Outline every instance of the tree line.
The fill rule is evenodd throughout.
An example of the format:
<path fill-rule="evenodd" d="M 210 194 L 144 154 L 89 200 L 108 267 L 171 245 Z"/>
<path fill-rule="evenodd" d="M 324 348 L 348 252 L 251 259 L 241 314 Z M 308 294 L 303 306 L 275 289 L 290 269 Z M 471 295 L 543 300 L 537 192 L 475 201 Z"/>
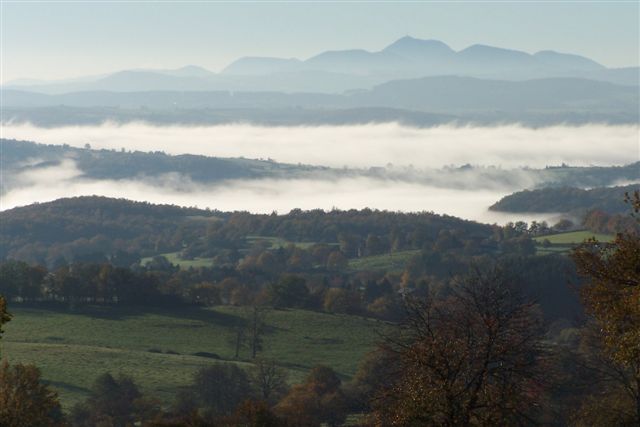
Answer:
<path fill-rule="evenodd" d="M 599 426 L 640 424 L 640 279 L 640 235 L 619 235 L 612 243 L 603 244 L 592 239 L 573 250 L 572 260 L 587 283 L 580 292 L 588 316 L 580 326 L 554 331 L 547 329 L 538 305 L 522 292 L 518 277 L 501 265 L 475 266 L 465 276 L 454 279 L 447 291 L 404 300 L 405 316 L 362 361 L 352 380 L 344 382 L 328 366 L 313 367 L 303 382 L 289 387 L 285 372 L 271 361 L 257 360 L 248 372 L 231 363 L 217 363 L 196 372 L 191 385 L 167 407 L 150 396 L 143 396 L 132 378 L 105 374 L 98 377 L 87 399 L 75 406 L 69 415 L 62 415 L 56 395 L 40 380 L 38 368 L 28 365 L 9 366 L 5 361 L 0 370 L 0 417 L 7 426 L 20 426 L 25 419 L 33 425 L 175 426 L 180 425 L 222 426 L 299 426 L 342 425 L 349 414 L 359 414 L 355 425 L 370 426 L 512 425 Z M 0 298 L 0 324 L 10 320 L 4 298 Z M 37 410 L 26 412 L 36 404 Z"/>

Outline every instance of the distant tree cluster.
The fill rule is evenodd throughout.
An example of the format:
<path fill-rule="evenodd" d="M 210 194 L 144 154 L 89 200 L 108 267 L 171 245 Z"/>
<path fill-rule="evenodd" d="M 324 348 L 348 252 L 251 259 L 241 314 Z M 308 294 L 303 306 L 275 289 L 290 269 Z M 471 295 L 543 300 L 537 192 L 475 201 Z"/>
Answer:
<path fill-rule="evenodd" d="M 532 237 L 549 231 L 545 223 L 510 223 L 503 227 L 485 225 L 429 213 L 411 214 L 367 210 L 357 211 L 292 211 L 286 215 L 256 215 L 242 212 L 231 214 L 94 197 L 60 200 L 50 204 L 3 212 L 0 224 L 6 259 L 0 266 L 0 291 L 14 302 L 52 301 L 69 304 L 154 304 L 181 303 L 207 305 L 269 305 L 286 308 L 305 308 L 338 313 L 357 314 L 393 320 L 402 317 L 402 300 L 407 294 L 426 295 L 428 289 L 442 287 L 451 276 L 463 273 L 471 262 L 480 264 L 499 259 L 521 258 L 530 260 L 517 263 L 524 271 L 537 262 L 531 257 L 537 251 Z M 562 280 L 566 263 L 548 257 L 553 272 L 544 281 L 528 284 L 529 289 L 542 287 L 565 301 L 571 300 L 555 284 Z M 199 257 L 211 263 L 206 267 L 179 269 L 158 252 L 177 250 L 183 260 Z M 386 264 L 384 268 L 369 267 L 365 263 L 355 268 L 354 260 L 376 258 Z M 144 255 L 152 255 L 142 266 L 140 260 Z M 545 303 L 553 304 L 553 298 L 545 296 Z"/>
<path fill-rule="evenodd" d="M 592 210 L 585 215 L 582 223 L 585 229 L 598 233 L 616 234 L 619 233 L 634 233 L 640 231 L 640 225 L 632 218 L 628 215 L 616 214 L 609 214 L 601 210 Z"/>
<path fill-rule="evenodd" d="M 492 210 L 512 212 L 549 212 L 578 213 L 593 210 L 599 210 L 611 214 L 624 214 L 628 210 L 623 201 L 625 193 L 636 189 L 638 185 L 593 188 L 588 190 L 572 187 L 551 187 L 533 190 L 525 190 L 514 193 L 505 197 L 490 207 Z M 631 179 L 637 179 L 637 167 L 636 170 L 636 177 Z"/>

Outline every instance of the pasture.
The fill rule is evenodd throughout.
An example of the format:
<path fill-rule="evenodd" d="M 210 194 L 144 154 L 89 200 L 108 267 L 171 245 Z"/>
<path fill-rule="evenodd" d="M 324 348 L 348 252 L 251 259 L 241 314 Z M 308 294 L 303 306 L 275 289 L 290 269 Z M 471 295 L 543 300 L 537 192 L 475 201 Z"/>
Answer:
<path fill-rule="evenodd" d="M 9 307 L 14 319 L 6 325 L 0 351 L 12 363 L 34 363 L 42 370 L 43 376 L 59 393 L 64 407 L 68 409 L 75 403 L 85 398 L 90 387 L 96 377 L 103 372 L 122 373 L 132 376 L 144 392 L 156 397 L 168 404 L 178 390 L 190 384 L 193 373 L 199 368 L 215 362 L 238 363 L 246 369 L 252 366 L 248 349 L 244 349 L 236 361 L 231 342 L 233 327 L 243 322 L 248 313 L 240 307 L 150 309 L 111 307 L 86 307 L 75 311 L 14 306 Z M 346 380 L 353 375 L 362 356 L 374 347 L 379 337 L 377 332 L 389 327 L 386 323 L 354 316 L 321 313 L 302 310 L 269 310 L 266 315 L 266 328 L 262 357 L 273 359 L 282 367 L 288 369 L 291 383 L 300 382 L 308 370 L 319 363 L 331 366 Z"/>

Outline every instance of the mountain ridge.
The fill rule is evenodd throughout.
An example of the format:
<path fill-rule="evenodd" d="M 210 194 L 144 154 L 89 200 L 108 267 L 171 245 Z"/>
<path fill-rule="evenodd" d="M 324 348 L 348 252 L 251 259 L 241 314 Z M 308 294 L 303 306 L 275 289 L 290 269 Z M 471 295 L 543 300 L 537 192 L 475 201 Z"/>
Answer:
<path fill-rule="evenodd" d="M 552 77 L 575 77 L 638 86 L 640 78 L 640 67 L 629 67 L 622 69 L 608 68 L 589 58 L 575 54 L 544 50 L 531 54 L 523 51 L 480 44 L 475 44 L 456 52 L 441 40 L 421 39 L 405 36 L 375 52 L 362 49 L 329 50 L 313 55 L 306 59 L 251 56 L 238 58 L 216 73 L 196 65 L 190 65 L 172 70 L 133 69 L 97 76 L 46 82 L 8 82 L 3 88 L 20 88 L 42 93 L 58 94 L 68 92 L 95 90 L 128 91 L 143 90 L 234 90 L 341 93 L 348 90 L 367 89 L 390 80 L 448 75 L 518 81 Z"/>

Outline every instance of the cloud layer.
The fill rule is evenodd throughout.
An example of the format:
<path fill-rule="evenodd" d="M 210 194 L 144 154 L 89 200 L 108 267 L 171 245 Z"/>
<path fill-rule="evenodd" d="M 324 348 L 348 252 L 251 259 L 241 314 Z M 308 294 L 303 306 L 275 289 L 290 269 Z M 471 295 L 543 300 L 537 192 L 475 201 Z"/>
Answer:
<path fill-rule="evenodd" d="M 541 167 L 566 163 L 573 165 L 621 165 L 640 160 L 639 126 L 610 126 L 606 125 L 558 126 L 534 129 L 517 126 L 479 127 L 462 127 L 444 126 L 425 129 L 406 127 L 394 123 L 353 126 L 287 127 L 263 127 L 244 124 L 200 127 L 186 126 L 155 126 L 143 123 L 132 123 L 120 125 L 106 123 L 99 126 L 74 126 L 54 128 L 41 128 L 26 124 L 3 124 L 3 137 L 51 144 L 66 144 L 81 147 L 88 143 L 94 148 L 160 151 L 172 154 L 197 154 L 224 157 L 272 158 L 280 162 L 300 163 L 338 167 L 366 167 L 392 164 L 436 168 L 451 164 L 492 165 L 506 167 Z"/>
<path fill-rule="evenodd" d="M 485 208 L 508 193 L 503 190 L 453 189 L 439 188 L 423 184 L 363 177 L 335 179 L 270 179 L 225 181 L 215 185 L 198 184 L 175 174 L 168 174 L 150 179 L 128 180 L 91 180 L 82 178 L 73 161 L 65 161 L 59 165 L 19 174 L 16 179 L 19 184 L 1 197 L 0 211 L 37 202 L 48 202 L 59 198 L 87 195 L 99 195 L 143 201 L 209 208 L 227 211 L 244 210 L 257 213 L 287 212 L 294 208 L 309 209 L 354 209 L 369 208 L 396 211 L 431 211 L 489 223 L 503 223 L 519 219 L 553 220 L 554 215 L 516 215 L 491 212 Z"/>
<path fill-rule="evenodd" d="M 8 125 L 3 128 L 4 137 L 53 144 L 66 144 L 81 147 L 88 143 L 94 148 L 161 151 L 173 154 L 186 153 L 228 157 L 272 158 L 282 162 L 333 166 L 366 167 L 392 164 L 400 166 L 412 165 L 417 169 L 438 168 L 451 164 L 497 165 L 506 168 L 526 166 L 535 167 L 565 163 L 576 165 L 599 165 L 626 164 L 640 159 L 638 127 L 597 125 L 533 129 L 511 126 L 490 128 L 442 127 L 427 129 L 408 128 L 393 124 L 335 127 L 265 127 L 238 125 L 204 127 L 156 126 L 138 123 L 123 125 L 82 126 L 45 129 L 27 125 Z M 215 185 L 197 184 L 182 176 L 174 174 L 127 180 L 90 180 L 83 178 L 72 159 L 55 166 L 29 170 L 11 177 L 16 184 L 0 200 L 0 210 L 59 198 L 86 195 L 100 195 L 229 211 L 240 210 L 265 213 L 276 211 L 284 213 L 292 209 L 372 208 L 399 211 L 431 211 L 489 223 L 503 223 L 518 219 L 555 221 L 556 215 L 505 214 L 487 211 L 487 207 L 504 196 L 532 184 L 531 176 L 527 171 L 471 170 L 448 175 L 431 170 L 415 174 L 416 180 L 400 178 L 409 168 L 389 168 L 399 173 L 398 179 L 364 177 L 337 177 L 322 176 L 300 179 L 272 179 L 224 181 Z"/>

